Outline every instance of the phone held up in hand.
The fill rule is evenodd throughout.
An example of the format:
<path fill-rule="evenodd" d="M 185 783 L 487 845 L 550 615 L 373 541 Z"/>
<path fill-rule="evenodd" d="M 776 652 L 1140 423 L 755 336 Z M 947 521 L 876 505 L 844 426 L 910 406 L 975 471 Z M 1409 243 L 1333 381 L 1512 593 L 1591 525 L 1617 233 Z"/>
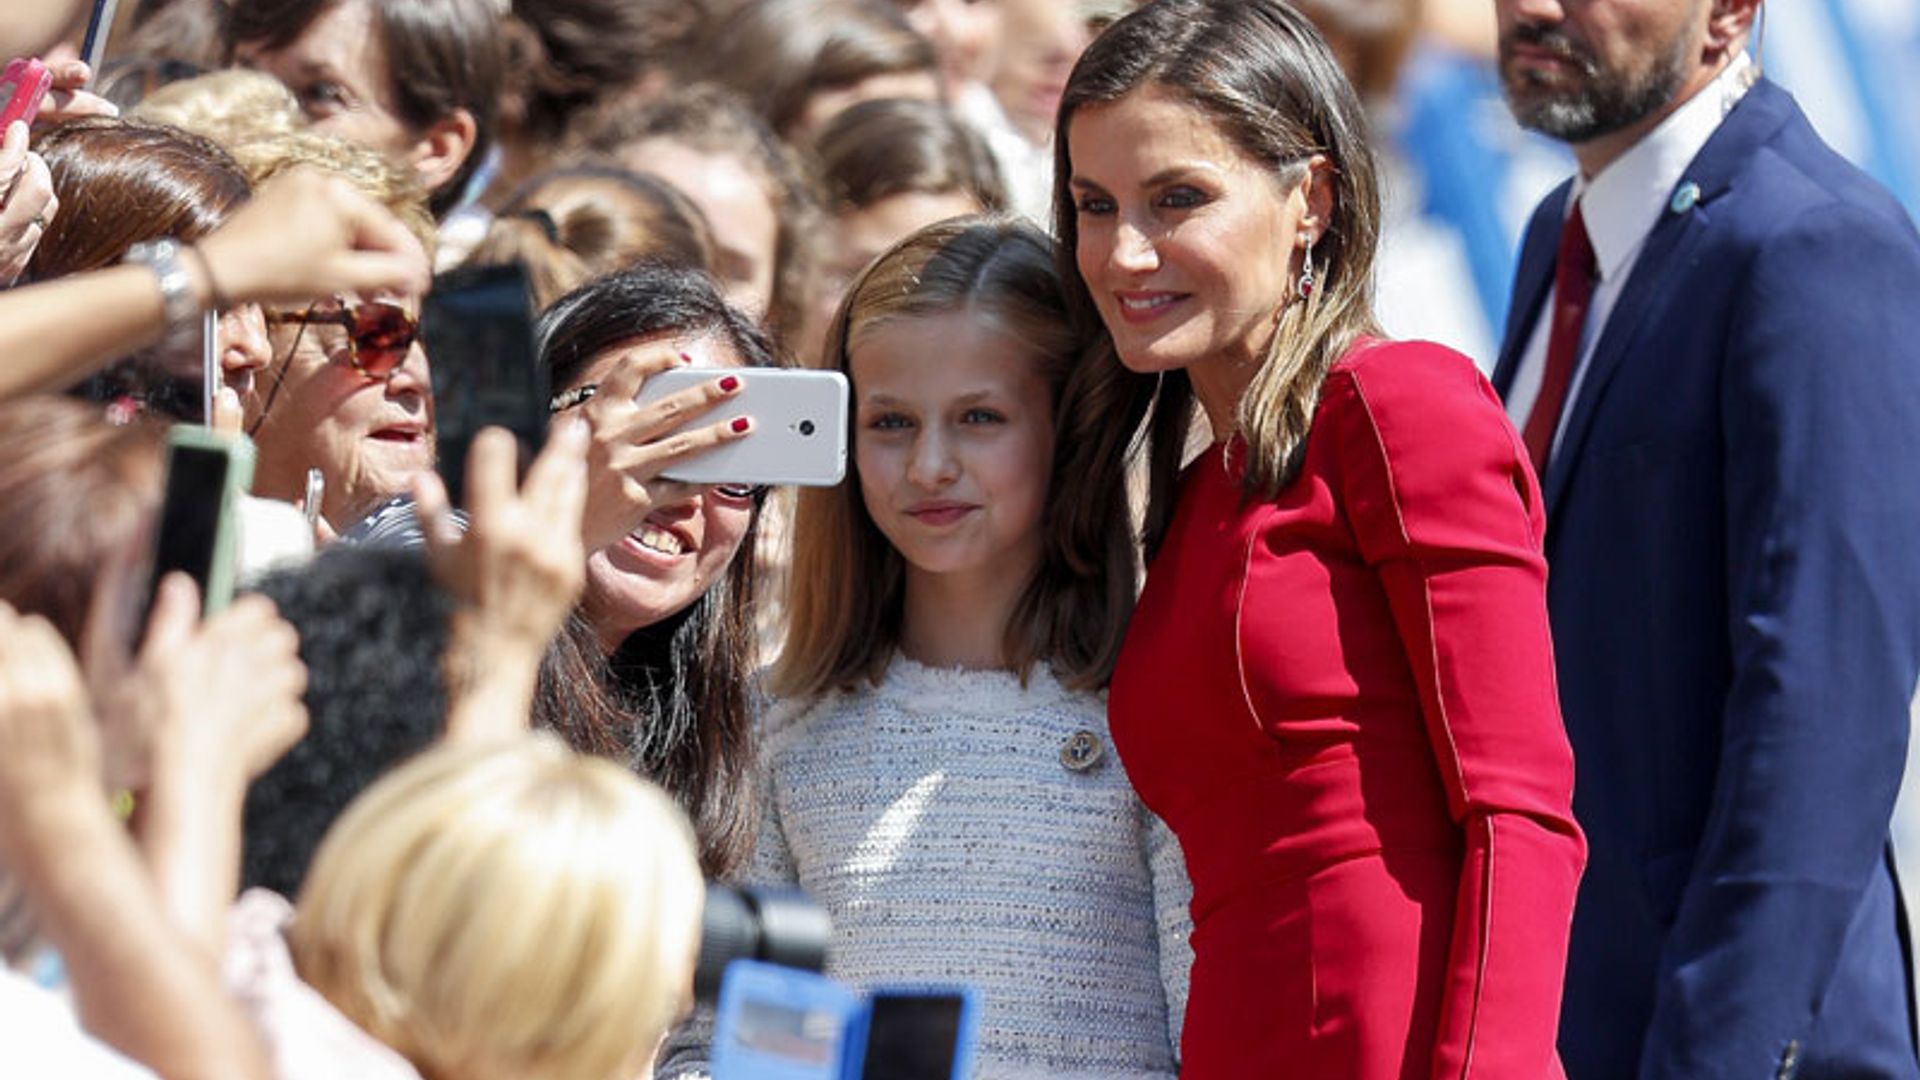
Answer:
<path fill-rule="evenodd" d="M 179 424 L 170 429 L 167 443 L 165 492 L 153 548 L 150 572 L 140 626 L 144 627 L 161 580 L 170 572 L 185 572 L 200 588 L 203 615 L 210 615 L 226 607 L 234 593 L 239 543 L 237 508 L 242 495 L 251 488 L 255 457 L 253 443 L 243 435 L 221 433 L 199 425 Z"/>
<path fill-rule="evenodd" d="M 742 386 L 737 394 L 687 422 L 682 428 L 697 428 L 748 416 L 753 426 L 744 438 L 715 447 L 669 466 L 660 474 L 671 480 L 702 484 L 834 486 L 845 477 L 848 439 L 849 385 L 840 372 L 751 367 L 725 370 L 699 365 L 672 369 L 647 378 L 637 397 L 644 404 L 679 391 L 696 388 L 728 373 L 739 376 Z"/>
<path fill-rule="evenodd" d="M 422 311 L 419 333 L 430 358 L 435 402 L 439 471 L 454 505 L 463 507 L 467 452 L 475 435 L 486 426 L 500 426 L 511 432 L 519 443 L 523 470 L 544 438 L 548 417 L 548 377 L 537 361 L 531 291 L 524 269 L 516 263 L 502 266 L 463 268 L 436 275 Z"/>
<path fill-rule="evenodd" d="M 0 133 L 16 121 L 32 124 L 51 86 L 51 72 L 39 59 L 23 58 L 9 61 L 0 73 Z"/>
<path fill-rule="evenodd" d="M 973 1075 L 972 1059 L 978 1024 L 977 994 L 961 985 L 882 987 L 863 992 L 810 972 L 742 959 L 728 965 L 717 1007 L 711 1064 L 714 1080 L 965 1080 Z"/>

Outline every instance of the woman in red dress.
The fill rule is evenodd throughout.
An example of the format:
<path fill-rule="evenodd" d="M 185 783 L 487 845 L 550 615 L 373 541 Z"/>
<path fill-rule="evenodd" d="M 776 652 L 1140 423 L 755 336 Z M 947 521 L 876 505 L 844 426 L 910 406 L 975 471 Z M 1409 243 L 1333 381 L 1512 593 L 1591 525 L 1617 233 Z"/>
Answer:
<path fill-rule="evenodd" d="M 1111 425 L 1067 443 L 1090 460 L 1123 453 L 1143 420 L 1150 442 L 1149 573 L 1110 692 L 1111 733 L 1140 796 L 1179 834 L 1192 875 L 1195 961 L 1182 1050 L 1186 1080 L 1508 1078 L 1534 1080 L 1561 1075 L 1554 1044 L 1572 903 L 1586 851 L 1571 813 L 1572 759 L 1558 716 L 1545 598 L 1541 500 L 1524 448 L 1469 359 L 1436 345 L 1382 340 L 1369 305 L 1380 206 L 1362 108 L 1308 21 L 1277 0 L 1156 0 L 1110 27 L 1075 67 L 1058 116 L 1056 202 L 1064 271 L 1113 344 L 1084 373 L 1112 395 Z M 1211 448 L 1179 470 L 1196 398 L 1214 437 Z"/>

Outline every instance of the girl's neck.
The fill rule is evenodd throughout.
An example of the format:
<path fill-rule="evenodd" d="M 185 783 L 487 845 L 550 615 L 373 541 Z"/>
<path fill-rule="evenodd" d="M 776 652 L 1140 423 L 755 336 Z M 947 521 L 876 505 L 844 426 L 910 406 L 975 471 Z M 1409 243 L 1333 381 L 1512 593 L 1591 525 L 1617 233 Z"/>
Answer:
<path fill-rule="evenodd" d="M 1005 669 L 1011 665 L 1005 649 L 1007 630 L 1037 560 L 1037 550 L 1033 560 L 1009 560 L 1009 565 L 984 572 L 947 574 L 927 573 L 908 566 L 899 647 L 908 658 L 932 667 L 982 670 Z"/>

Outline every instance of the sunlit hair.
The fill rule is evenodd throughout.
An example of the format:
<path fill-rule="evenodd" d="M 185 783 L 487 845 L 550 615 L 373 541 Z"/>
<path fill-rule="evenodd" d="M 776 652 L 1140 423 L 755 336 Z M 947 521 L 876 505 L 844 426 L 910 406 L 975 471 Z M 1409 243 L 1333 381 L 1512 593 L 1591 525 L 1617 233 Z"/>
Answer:
<path fill-rule="evenodd" d="M 364 792 L 328 831 L 298 899 L 288 938 L 299 975 L 352 1021 L 411 1061 L 425 1076 L 491 1080 L 596 1080 L 641 1075 L 688 990 L 704 893 L 686 820 L 664 793 L 612 762 L 575 754 L 546 734 L 501 743 L 442 745 L 400 767 Z"/>
<path fill-rule="evenodd" d="M 1025 677 L 1036 663 L 1046 663 L 1064 684 L 1082 689 L 1104 686 L 1112 671 L 1134 596 L 1136 556 L 1129 533 L 1123 460 L 1095 461 L 1070 451 L 1100 423 L 1076 378 L 1088 340 L 1069 320 L 1047 237 L 1029 223 L 972 216 L 922 228 L 879 258 L 853 284 L 830 329 L 822 363 L 851 376 L 850 350 L 878 325 L 963 312 L 991 320 L 1026 347 L 1053 395 L 1054 457 L 1049 467 L 1042 561 L 1005 628 L 1004 651 L 1009 665 Z M 777 695 L 804 697 L 880 679 L 899 648 L 906 565 L 866 510 L 855 454 L 843 485 L 802 490 L 796 512 L 787 645 L 772 672 L 771 688 Z M 938 365 L 946 358 L 929 354 L 923 362 Z"/>
<path fill-rule="evenodd" d="M 227 148 L 259 139 L 287 134 L 306 126 L 293 93 L 270 74 L 234 67 L 171 83 L 146 96 L 128 115 L 149 122 L 167 124 L 202 135 Z"/>
<path fill-rule="evenodd" d="M 251 196 L 248 177 L 225 150 L 200 135 L 162 124 L 129 119 L 85 118 L 55 126 L 38 135 L 33 148 L 47 163 L 61 210 L 47 223 L 27 268 L 30 279 L 43 280 L 116 264 L 134 243 L 166 237 L 191 243 L 211 232 Z"/>
<path fill-rule="evenodd" d="M 306 129 L 246 141 L 232 147 L 233 154 L 257 187 L 280 173 L 301 165 L 314 167 L 346 179 L 364 195 L 388 209 L 408 228 L 431 257 L 437 245 L 437 227 L 430 211 L 427 196 L 414 174 L 378 151 L 356 142 L 314 130 Z"/>
<path fill-rule="evenodd" d="M 646 261 L 712 273 L 713 244 L 706 220 L 697 207 L 671 185 L 657 177 L 605 166 L 579 166 L 548 172 L 534 178 L 506 203 L 466 263 L 479 266 L 516 262 L 526 267 L 537 305 L 542 309 L 590 279 Z"/>
<path fill-rule="evenodd" d="M 1071 74 L 1056 121 L 1054 206 L 1060 269 L 1077 319 L 1099 319 L 1076 263 L 1078 236 L 1069 131 L 1080 109 L 1116 102 L 1150 85 L 1187 104 L 1247 156 L 1270 170 L 1280 189 L 1291 189 L 1307 176 L 1310 157 L 1323 154 L 1331 168 L 1318 175 L 1334 185 L 1331 221 L 1312 250 L 1317 284 L 1309 301 L 1293 300 L 1274 313 L 1275 334 L 1237 412 L 1236 429 L 1247 441 L 1245 489 L 1249 497 L 1272 497 L 1296 474 L 1323 379 L 1332 364 L 1359 336 L 1379 333 L 1372 309 L 1372 276 L 1379 229 L 1379 195 L 1366 118 L 1355 93 L 1309 20 L 1280 0 L 1155 0 L 1111 25 L 1083 54 Z M 1176 478 L 1194 410 L 1190 379 L 1180 370 L 1156 378 L 1124 370 L 1108 341 L 1094 365 L 1106 374 L 1099 392 L 1111 424 L 1085 451 L 1124 456 L 1140 420 L 1150 414 L 1150 493 L 1145 532 L 1150 555 L 1170 522 Z"/>
<path fill-rule="evenodd" d="M 1008 206 L 1003 178 L 983 138 L 958 119 L 949 108 L 938 103 L 904 99 L 883 99 L 858 103 L 841 112 L 825 125 L 813 143 L 813 156 L 825 200 L 835 212 L 863 209 L 894 195 L 918 193 L 938 195 L 959 192 L 971 197 L 982 211 L 999 212 Z"/>
<path fill-rule="evenodd" d="M 250 197 L 248 177 L 226 152 L 206 138 L 171 126 L 120 118 L 87 118 L 54 126 L 38 135 L 35 148 L 47 164 L 61 211 L 47 224 L 27 266 L 27 279 L 38 281 L 104 268 L 119 263 L 134 244 L 168 238 L 191 244 L 214 230 Z M 72 390 L 81 396 L 101 402 L 125 400 L 148 412 L 194 422 L 204 420 L 198 343 L 184 349 L 178 341 L 148 346 L 86 377 Z"/>

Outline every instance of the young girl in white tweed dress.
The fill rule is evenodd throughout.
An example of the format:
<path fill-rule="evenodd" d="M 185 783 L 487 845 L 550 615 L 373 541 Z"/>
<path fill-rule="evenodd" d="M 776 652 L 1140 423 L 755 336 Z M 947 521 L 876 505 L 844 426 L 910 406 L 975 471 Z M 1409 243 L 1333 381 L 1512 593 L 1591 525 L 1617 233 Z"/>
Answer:
<path fill-rule="evenodd" d="M 827 908 L 835 924 L 827 974 L 853 983 L 966 982 L 981 995 L 980 1077 L 1174 1077 L 1188 963 L 1187 879 L 1175 839 L 1140 805 L 1107 741 L 1104 689 L 1133 600 L 1136 574 L 1123 475 L 1080 470 L 1104 459 L 1078 435 L 1100 403 L 1080 399 L 1070 383 L 1086 339 L 1070 328 L 1048 240 L 1031 226 L 975 217 L 928 227 L 885 254 L 853 286 L 832 330 L 826 354 L 853 382 L 854 466 L 843 488 L 803 492 L 797 512 L 788 644 L 770 679 L 776 702 L 765 724 L 766 817 L 753 877 L 796 882 Z"/>

